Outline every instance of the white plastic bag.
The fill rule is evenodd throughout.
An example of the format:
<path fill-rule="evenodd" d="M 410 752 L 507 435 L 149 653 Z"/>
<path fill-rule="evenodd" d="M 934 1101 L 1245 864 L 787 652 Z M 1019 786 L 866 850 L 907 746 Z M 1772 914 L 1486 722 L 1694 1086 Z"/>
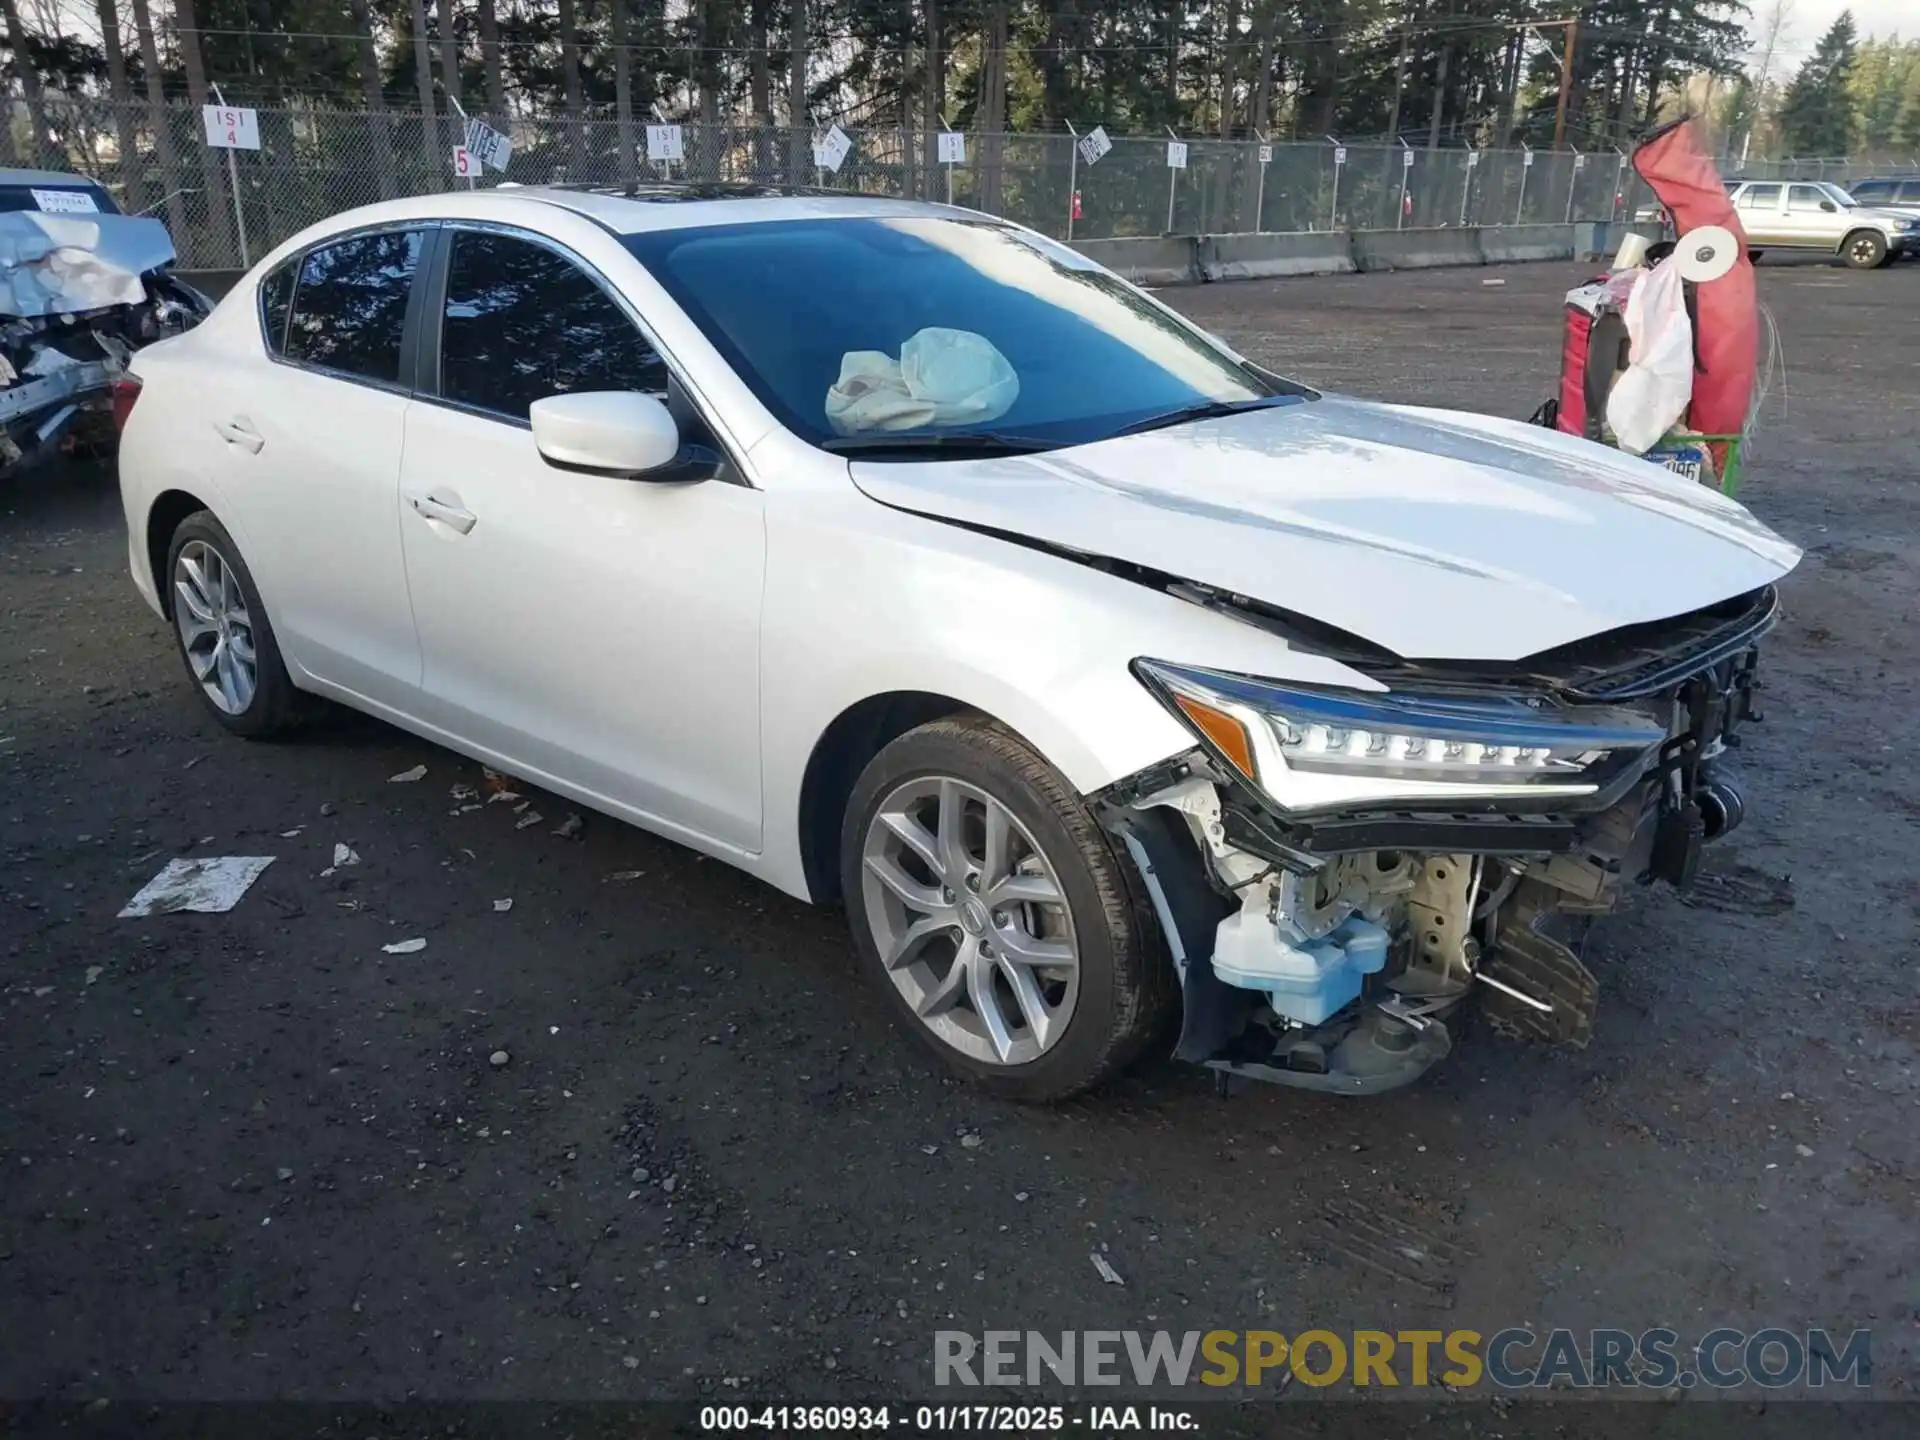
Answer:
<path fill-rule="evenodd" d="M 1011 408 L 1019 393 L 1018 378 L 1003 354 L 982 335 L 957 329 L 927 326 L 914 334 L 902 347 L 899 362 L 876 350 L 844 354 L 839 378 L 828 394 L 824 413 L 838 434 L 974 423 L 995 419 Z"/>
<path fill-rule="evenodd" d="M 1692 329 L 1685 307 L 1684 285 L 1678 267 L 1669 259 L 1652 268 L 1634 285 L 1625 305 L 1625 320 L 1629 334 L 1629 365 L 1613 386 L 1606 403 L 1606 420 L 1621 448 L 1644 455 L 1680 420 L 1690 404 L 1694 365 Z"/>

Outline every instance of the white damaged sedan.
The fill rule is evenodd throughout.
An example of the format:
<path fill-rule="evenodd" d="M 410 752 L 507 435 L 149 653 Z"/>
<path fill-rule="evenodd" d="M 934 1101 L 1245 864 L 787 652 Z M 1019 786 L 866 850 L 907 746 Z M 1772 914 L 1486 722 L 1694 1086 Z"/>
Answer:
<path fill-rule="evenodd" d="M 518 188 L 402 200 L 346 213 L 295 236 L 254 268 L 198 329 L 139 352 L 120 461 L 134 582 L 175 632 L 188 677 L 219 724 L 246 737 L 282 732 L 325 696 L 735 865 L 802 899 L 843 902 L 862 961 L 901 1021 L 955 1069 L 1016 1098 L 1061 1098 L 1099 1081 L 1178 1028 L 1177 1054 L 1229 1073 L 1354 1094 L 1405 1084 L 1448 1053 L 1452 1018 L 1470 1001 L 1522 1036 L 1583 1044 L 1597 1004 L 1578 931 L 1637 881 L 1690 882 L 1703 846 L 1740 822 L 1744 803 L 1725 762 L 1754 706 L 1757 649 L 1798 552 L 1731 500 L 1615 451 L 1509 420 L 1327 397 L 1255 367 L 1150 297 L 1048 238 L 968 211 L 878 199 L 675 189 L 629 196 Z"/>

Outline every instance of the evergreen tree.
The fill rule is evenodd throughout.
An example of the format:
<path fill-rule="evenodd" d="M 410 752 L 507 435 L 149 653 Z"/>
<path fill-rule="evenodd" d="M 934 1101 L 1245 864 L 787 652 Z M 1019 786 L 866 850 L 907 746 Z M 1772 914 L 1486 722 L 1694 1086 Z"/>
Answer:
<path fill-rule="evenodd" d="M 1806 156 L 1838 156 L 1846 154 L 1852 138 L 1854 115 L 1849 83 L 1857 58 L 1856 26 L 1850 11 L 1843 11 L 1824 35 L 1787 90 L 1779 116 L 1785 143 L 1790 153 Z"/>

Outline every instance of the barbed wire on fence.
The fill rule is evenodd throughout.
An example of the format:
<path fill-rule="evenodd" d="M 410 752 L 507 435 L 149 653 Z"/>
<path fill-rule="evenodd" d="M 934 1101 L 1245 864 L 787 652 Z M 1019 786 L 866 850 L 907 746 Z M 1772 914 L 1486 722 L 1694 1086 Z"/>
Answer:
<path fill-rule="evenodd" d="M 818 186 L 954 203 L 1008 218 L 1057 237 L 1082 239 L 1258 231 L 1365 230 L 1620 220 L 1646 215 L 1656 202 L 1621 152 L 1425 149 L 1398 144 L 1189 139 L 1183 168 L 1170 168 L 1167 137 L 1112 137 L 1112 149 L 1093 165 L 1076 159 L 1072 133 L 968 134 L 963 162 L 942 166 L 933 134 L 904 128 L 849 127 L 851 148 L 837 173 L 813 163 L 812 131 L 736 123 L 682 126 L 684 159 L 672 165 L 647 159 L 644 116 L 627 123 L 600 113 L 533 119 L 488 117 L 513 140 L 509 166 L 487 182 L 617 184 L 675 180 Z M 462 138 L 457 117 L 310 107 L 259 109 L 260 149 L 233 151 L 233 167 L 207 145 L 201 114 L 191 106 L 46 95 L 28 116 L 16 101 L 13 127 L 0 125 L 0 164 L 85 172 L 105 185 L 128 212 L 152 212 L 166 220 L 185 268 L 237 267 L 317 220 L 369 202 L 455 189 L 451 150 Z M 1742 173 L 1803 167 L 1797 178 L 1857 179 L 1853 161 L 1761 162 Z"/>

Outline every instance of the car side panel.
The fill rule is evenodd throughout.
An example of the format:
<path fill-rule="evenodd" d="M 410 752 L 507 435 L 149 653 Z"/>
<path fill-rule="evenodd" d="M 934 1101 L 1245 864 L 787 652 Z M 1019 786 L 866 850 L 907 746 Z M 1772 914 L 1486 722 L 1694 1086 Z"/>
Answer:
<path fill-rule="evenodd" d="M 784 436 L 756 451 L 755 460 L 783 471 L 788 481 L 767 493 L 767 582 L 761 653 L 766 846 L 755 871 L 795 896 L 808 897 L 801 861 L 800 801 L 807 765 L 817 742 L 839 715 L 869 697 L 898 692 L 936 693 L 986 713 L 1015 729 L 1085 794 L 1193 747 L 1194 740 L 1131 675 L 1136 657 L 1173 655 L 1198 666 L 1365 689 L 1380 687 L 1335 662 L 1294 650 L 1273 634 L 1063 557 L 884 506 L 858 493 L 841 462 Z"/>
<path fill-rule="evenodd" d="M 252 540 L 227 491 L 224 447 L 203 413 L 202 399 L 217 388 L 222 367 L 217 346 L 207 345 L 199 330 L 159 342 L 136 353 L 131 369 L 143 386 L 120 441 L 117 465 L 123 508 L 127 520 L 130 574 L 140 595 L 156 613 L 164 614 L 159 589 L 167 579 L 152 572 L 147 545 L 149 525 L 156 500 L 172 490 L 193 495 L 212 511 L 247 554 Z M 272 610 L 275 596 L 262 582 L 262 595 Z"/>

